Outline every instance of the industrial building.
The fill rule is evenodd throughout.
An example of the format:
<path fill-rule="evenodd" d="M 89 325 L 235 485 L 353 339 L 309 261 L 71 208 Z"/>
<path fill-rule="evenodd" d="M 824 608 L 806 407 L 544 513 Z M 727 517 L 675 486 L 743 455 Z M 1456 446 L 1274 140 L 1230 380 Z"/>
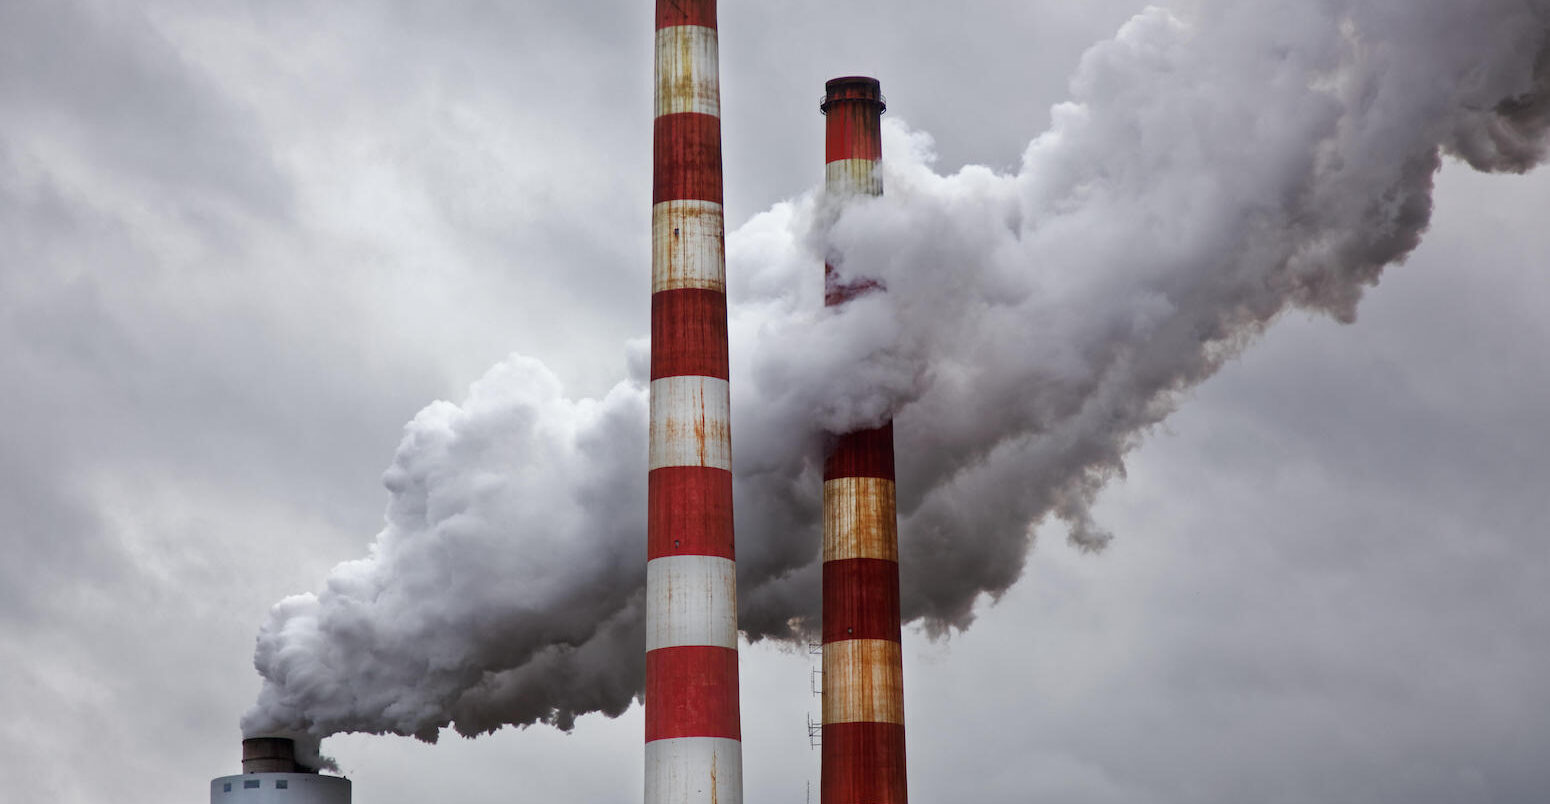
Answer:
<path fill-rule="evenodd" d="M 210 804 L 351 804 L 351 781 L 343 777 L 320 774 L 296 761 L 294 742 L 290 738 L 260 737 L 243 739 L 242 774 L 214 778 L 210 783 Z"/>

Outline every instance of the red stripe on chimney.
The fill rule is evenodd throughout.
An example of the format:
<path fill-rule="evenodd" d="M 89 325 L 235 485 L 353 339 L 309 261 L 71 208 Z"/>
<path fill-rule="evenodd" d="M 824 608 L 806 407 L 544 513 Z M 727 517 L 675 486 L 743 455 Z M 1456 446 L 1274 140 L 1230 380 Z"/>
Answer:
<path fill-rule="evenodd" d="M 721 291 L 695 288 L 663 290 L 652 295 L 651 306 L 652 343 L 650 376 L 652 380 L 674 376 L 707 376 L 728 380 L 727 298 Z"/>
<path fill-rule="evenodd" d="M 704 555 L 734 559 L 732 484 L 732 474 L 719 467 L 662 467 L 652 470 L 648 476 L 648 559 L 677 555 Z"/>
<path fill-rule="evenodd" d="M 657 29 L 682 25 L 695 25 L 713 28 L 717 27 L 717 5 L 715 0 L 660 0 L 656 5 L 656 25 Z"/>
<path fill-rule="evenodd" d="M 875 804 L 879 802 L 905 802 L 907 793 L 904 726 L 900 724 L 861 722 L 825 724 L 822 728 L 821 760 L 823 769 L 821 785 L 821 799 L 828 804 Z"/>
<path fill-rule="evenodd" d="M 822 638 L 825 643 L 850 639 L 877 639 L 897 642 L 901 641 L 899 566 L 897 562 L 873 558 L 853 558 L 825 562 L 822 567 L 823 602 L 822 623 Z"/>
<path fill-rule="evenodd" d="M 895 460 L 893 440 L 893 425 L 891 421 L 879 427 L 834 437 L 824 463 L 824 480 L 846 477 L 871 477 L 895 479 Z"/>
<path fill-rule="evenodd" d="M 675 200 L 697 200 L 721 203 L 723 198 L 720 123 L 719 117 L 693 112 L 684 112 L 659 116 L 654 123 L 654 172 L 653 203 Z"/>
<path fill-rule="evenodd" d="M 738 658 L 736 650 L 709 646 L 680 646 L 649 651 L 646 655 L 645 741 L 689 737 L 715 737 L 740 740 L 740 722 L 738 704 Z"/>

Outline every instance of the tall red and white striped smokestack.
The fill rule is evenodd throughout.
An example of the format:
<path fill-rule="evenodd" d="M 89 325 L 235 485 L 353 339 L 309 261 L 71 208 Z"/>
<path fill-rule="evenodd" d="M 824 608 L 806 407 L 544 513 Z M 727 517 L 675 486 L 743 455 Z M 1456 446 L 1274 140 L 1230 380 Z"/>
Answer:
<path fill-rule="evenodd" d="M 742 788 L 730 434 L 716 0 L 656 0 L 656 24 L 653 223 L 653 269 L 648 509 L 647 618 L 645 701 L 645 804 L 741 804 Z"/>
<path fill-rule="evenodd" d="M 893 429 L 891 421 L 881 427 L 833 436 L 825 457 L 823 560 L 823 686 L 821 794 L 822 804 L 905 804 L 907 799 Z M 828 80 L 821 109 L 826 117 L 826 191 L 833 197 L 882 194 L 880 117 L 886 106 L 877 79 L 863 77 L 845 77 Z M 841 282 L 832 265 L 826 265 L 826 305 L 839 305 L 862 293 L 883 289 L 864 277 Z"/>

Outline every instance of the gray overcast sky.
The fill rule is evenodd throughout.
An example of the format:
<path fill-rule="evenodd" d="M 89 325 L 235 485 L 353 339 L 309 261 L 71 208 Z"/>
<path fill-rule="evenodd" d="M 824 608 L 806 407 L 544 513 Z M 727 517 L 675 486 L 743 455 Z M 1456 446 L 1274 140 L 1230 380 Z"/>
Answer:
<path fill-rule="evenodd" d="M 318 587 L 335 563 L 365 556 L 387 501 L 380 481 L 409 418 L 434 399 L 459 399 L 486 368 L 514 350 L 542 359 L 576 395 L 599 395 L 626 372 L 626 342 L 649 332 L 650 3 L 142 2 L 10 0 L 0 5 L 0 631 L 0 765 L 8 801 L 204 801 L 209 778 L 238 771 L 238 718 L 257 692 L 252 639 L 274 601 Z M 1370 292 L 1351 326 L 1294 311 L 1184 403 L 1128 460 L 1128 475 L 1101 494 L 1097 514 L 1117 539 L 1102 555 L 1079 554 L 1048 524 L 1022 581 L 966 630 L 941 641 L 905 638 L 911 793 L 917 801 L 1208 802 L 1532 802 L 1550 788 L 1550 545 L 1550 361 L 1548 175 L 1483 176 L 1450 161 L 1439 174 L 1433 225 L 1422 247 Z M 1061 100 L 1082 53 L 1144 7 L 1128 0 L 981 2 L 947 15 L 939 2 L 721 4 L 721 60 L 729 228 L 821 181 L 823 79 L 853 72 L 880 76 L 894 116 L 935 136 L 944 173 L 971 162 L 1011 171 Z M 542 727 L 429 746 L 399 737 L 341 736 L 325 744 L 355 782 L 357 802 L 639 801 L 642 727 L 638 706 L 615 721 L 588 715 L 570 735 Z M 761 643 L 742 654 L 746 801 L 802 801 L 818 767 L 804 730 L 814 656 Z"/>

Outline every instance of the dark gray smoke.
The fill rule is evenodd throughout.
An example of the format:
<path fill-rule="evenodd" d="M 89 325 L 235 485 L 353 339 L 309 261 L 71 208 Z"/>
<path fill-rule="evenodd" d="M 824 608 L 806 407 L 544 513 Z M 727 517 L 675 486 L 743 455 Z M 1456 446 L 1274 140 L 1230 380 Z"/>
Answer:
<path fill-rule="evenodd" d="M 1096 495 L 1151 426 L 1286 310 L 1300 307 L 1351 321 L 1363 292 L 1416 246 L 1429 221 L 1433 174 L 1449 155 L 1485 171 L 1526 171 L 1543 160 L 1550 121 L 1550 0 L 1273 0 L 1180 2 L 1147 10 L 1085 55 L 1050 129 L 1032 142 L 1014 176 L 972 166 L 946 177 L 931 170 L 931 139 L 895 123 L 885 130 L 886 196 L 835 209 L 812 197 L 776 206 L 729 238 L 740 615 L 749 638 L 802 638 L 818 617 L 819 434 L 897 418 L 905 616 L 934 632 L 969 625 L 976 600 L 1000 594 L 1019 578 L 1037 526 L 1055 516 L 1083 548 L 1099 549 L 1111 538 L 1089 513 Z M 640 370 L 601 400 L 571 401 L 541 364 L 515 357 L 491 370 L 459 405 L 438 401 L 411 422 L 385 482 L 392 495 L 387 524 L 365 559 L 337 566 L 322 592 L 281 601 L 260 634 L 255 662 L 266 683 L 244 731 L 322 736 L 342 731 L 396 732 L 431 739 L 447 724 L 466 734 L 543 721 L 567 729 L 582 712 L 620 713 L 640 690 L 646 398 Z M 827 256 L 844 271 L 881 279 L 888 288 L 835 312 L 821 309 L 821 263 Z"/>

